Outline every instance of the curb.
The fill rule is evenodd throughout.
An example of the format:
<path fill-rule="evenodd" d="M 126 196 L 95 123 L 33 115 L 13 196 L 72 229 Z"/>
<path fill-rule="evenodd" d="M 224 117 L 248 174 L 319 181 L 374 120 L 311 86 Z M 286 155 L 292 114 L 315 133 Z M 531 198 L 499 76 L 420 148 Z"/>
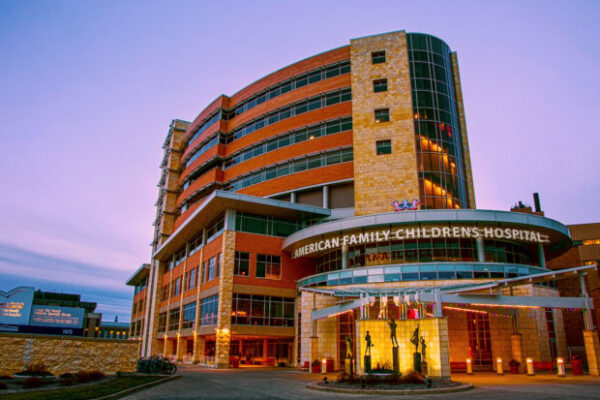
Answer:
<path fill-rule="evenodd" d="M 310 389 L 325 392 L 331 392 L 353 394 L 391 395 L 417 395 L 438 394 L 456 392 L 469 390 L 473 388 L 473 384 L 463 383 L 454 387 L 431 389 L 397 390 L 379 390 L 357 389 L 351 389 L 331 387 L 325 387 L 317 383 L 310 383 L 306 386 Z"/>
<path fill-rule="evenodd" d="M 169 376 L 162 379 L 157 380 L 123 390 L 119 392 L 104 396 L 92 399 L 90 400 L 111 400 L 120 398 L 126 395 L 134 393 L 148 388 L 157 385 L 167 382 L 171 380 L 178 379 L 182 377 L 181 375 L 172 375 L 174 376 Z"/>

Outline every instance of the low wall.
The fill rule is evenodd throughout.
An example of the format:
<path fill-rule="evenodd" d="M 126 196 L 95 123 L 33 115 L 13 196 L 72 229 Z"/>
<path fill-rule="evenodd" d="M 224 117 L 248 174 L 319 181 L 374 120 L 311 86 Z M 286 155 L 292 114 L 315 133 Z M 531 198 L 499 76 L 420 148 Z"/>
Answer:
<path fill-rule="evenodd" d="M 140 344 L 138 341 L 40 335 L 26 335 L 6 333 L 0 333 L 0 375 L 11 375 L 25 369 L 28 364 L 36 362 L 43 362 L 50 372 L 56 375 L 64 373 L 75 373 L 81 371 L 100 371 L 106 374 L 114 374 L 118 371 L 125 372 L 132 372 L 136 370 Z"/>

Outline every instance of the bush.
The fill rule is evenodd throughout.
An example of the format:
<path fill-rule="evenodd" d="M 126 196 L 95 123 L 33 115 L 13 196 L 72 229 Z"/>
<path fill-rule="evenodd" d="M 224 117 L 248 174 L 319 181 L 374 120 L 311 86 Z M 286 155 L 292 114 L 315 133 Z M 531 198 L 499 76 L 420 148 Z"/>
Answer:
<path fill-rule="evenodd" d="M 399 379 L 400 383 L 407 384 L 422 384 L 426 381 L 425 380 L 422 374 L 416 371 L 412 371 L 407 374 L 403 376 Z"/>
<path fill-rule="evenodd" d="M 66 378 L 61 378 L 60 383 L 61 386 L 71 386 L 74 384 L 75 380 L 75 378 L 73 377 L 64 377 Z"/>
<path fill-rule="evenodd" d="M 94 381 L 99 380 L 101 380 L 105 376 L 102 372 L 98 371 L 92 371 L 88 374 L 90 375 L 90 379 Z"/>
<path fill-rule="evenodd" d="M 8 385 L 6 383 L 2 382 L 0 382 L 0 390 L 3 390 L 8 388 Z"/>
<path fill-rule="evenodd" d="M 32 374 L 47 373 L 48 371 L 47 367 L 46 366 L 43 361 L 39 361 L 35 362 L 31 362 L 25 366 L 25 371 Z"/>
<path fill-rule="evenodd" d="M 23 384 L 25 388 L 38 388 L 42 386 L 43 384 L 43 382 L 41 378 L 37 377 L 30 377 L 25 380 Z"/>
<path fill-rule="evenodd" d="M 402 376 L 398 373 L 394 373 L 385 377 L 384 382 L 387 384 L 400 384 L 402 380 Z"/>
<path fill-rule="evenodd" d="M 0 375 L 0 380 L 11 380 L 12 378 L 11 376 L 5 375 Z"/>
<path fill-rule="evenodd" d="M 80 383 L 86 383 L 91 381 L 92 379 L 90 373 L 86 371 L 81 371 L 75 374 L 76 380 Z"/>
<path fill-rule="evenodd" d="M 74 378 L 74 375 L 71 373 L 64 373 L 60 375 L 59 378 L 62 379 L 70 378 Z"/>

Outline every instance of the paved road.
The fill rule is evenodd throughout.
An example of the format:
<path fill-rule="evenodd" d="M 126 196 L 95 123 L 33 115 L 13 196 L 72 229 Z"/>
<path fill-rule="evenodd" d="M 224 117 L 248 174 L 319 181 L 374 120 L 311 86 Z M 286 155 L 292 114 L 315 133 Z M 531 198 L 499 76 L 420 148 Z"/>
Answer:
<path fill-rule="evenodd" d="M 184 367 L 179 370 L 182 378 L 139 392 L 124 398 L 128 400 L 179 399 L 275 400 L 338 399 L 363 399 L 365 395 L 358 395 L 318 392 L 306 388 L 306 384 L 313 381 L 322 380 L 321 376 L 302 373 L 289 369 L 270 369 L 244 368 L 236 370 L 218 370 L 196 367 Z M 500 377 L 491 373 L 479 373 L 472 376 L 457 374 L 453 376 L 454 380 L 475 384 L 474 390 L 456 393 L 421 396 L 402 396 L 397 398 L 406 399 L 431 399 L 508 400 L 531 400 L 535 399 L 550 400 L 559 400 L 600 399 L 600 378 L 587 376 L 578 377 L 558 378 L 554 375 L 539 374 L 534 377 L 507 375 Z M 398 396 L 374 395 L 368 399 L 387 400 Z M 329 379 L 335 379 L 335 375 L 331 374 Z"/>

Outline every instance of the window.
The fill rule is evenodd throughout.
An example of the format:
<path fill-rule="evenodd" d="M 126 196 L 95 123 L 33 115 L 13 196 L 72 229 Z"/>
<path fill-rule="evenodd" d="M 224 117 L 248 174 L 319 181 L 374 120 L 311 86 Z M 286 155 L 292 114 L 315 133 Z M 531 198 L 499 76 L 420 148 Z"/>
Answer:
<path fill-rule="evenodd" d="M 250 253 L 237 251 L 235 252 L 234 267 L 234 274 L 240 276 L 249 276 L 249 271 Z"/>
<path fill-rule="evenodd" d="M 195 268 L 191 270 L 187 272 L 186 271 L 184 282 L 184 289 L 185 291 L 193 289 L 196 286 L 197 282 L 197 272 L 198 268 Z"/>
<path fill-rule="evenodd" d="M 213 257 L 209 259 L 208 266 L 208 279 L 206 280 L 210 281 L 214 279 L 215 278 L 216 258 L 217 257 Z"/>
<path fill-rule="evenodd" d="M 257 254 L 256 277 L 268 279 L 281 279 L 281 258 L 278 256 Z"/>
<path fill-rule="evenodd" d="M 213 325 L 217 323 L 218 315 L 218 295 L 215 295 L 202 299 L 200 305 L 201 309 L 200 313 L 200 325 Z"/>
<path fill-rule="evenodd" d="M 390 121 L 389 112 L 389 108 L 385 108 L 383 109 L 376 109 L 374 113 L 375 115 L 375 122 L 377 123 L 384 122 L 388 122 Z"/>
<path fill-rule="evenodd" d="M 172 296 L 176 296 L 180 294 L 181 284 L 181 277 L 177 277 L 174 282 L 173 280 L 172 292 Z"/>
<path fill-rule="evenodd" d="M 384 92 L 388 90 L 387 85 L 387 79 L 379 79 L 373 81 L 373 88 L 375 93 L 380 92 Z"/>
<path fill-rule="evenodd" d="M 166 312 L 159 314 L 158 323 L 158 332 L 163 332 L 166 330 L 166 326 L 167 314 Z"/>
<path fill-rule="evenodd" d="M 246 325 L 277 326 L 294 326 L 294 314 L 295 298 L 287 298 L 258 295 L 253 295 L 233 293 L 231 319 L 231 324 Z"/>
<path fill-rule="evenodd" d="M 381 51 L 372 52 L 372 64 L 385 63 L 386 61 L 386 54 L 385 50 L 381 50 Z"/>
<path fill-rule="evenodd" d="M 182 329 L 193 328 L 194 326 L 196 310 L 196 302 L 194 301 L 183 306 L 183 316 Z"/>
<path fill-rule="evenodd" d="M 391 140 L 381 140 L 376 142 L 376 154 L 379 155 L 387 154 L 391 154 L 392 150 L 391 144 Z"/>
<path fill-rule="evenodd" d="M 179 326 L 180 309 L 178 308 L 174 309 L 169 312 L 169 321 L 168 330 L 172 331 L 173 330 L 178 330 Z"/>
<path fill-rule="evenodd" d="M 169 296 L 168 297 L 169 291 L 169 284 L 162 286 L 161 291 L 161 301 L 165 301 L 167 300 Z"/>
<path fill-rule="evenodd" d="M 202 264 L 202 283 L 206 283 L 208 275 L 206 266 L 207 264 L 205 260 Z"/>
<path fill-rule="evenodd" d="M 224 228 L 224 214 L 217 217 L 208 224 L 206 228 L 206 243 L 208 243 L 221 234 Z"/>

